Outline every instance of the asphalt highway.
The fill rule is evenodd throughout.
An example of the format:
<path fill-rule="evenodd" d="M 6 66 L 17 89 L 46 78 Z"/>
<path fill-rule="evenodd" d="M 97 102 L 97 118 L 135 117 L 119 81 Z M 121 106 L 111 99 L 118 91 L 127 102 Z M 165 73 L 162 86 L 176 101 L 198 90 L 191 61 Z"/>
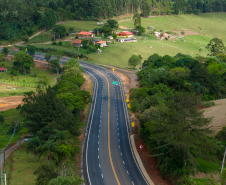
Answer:
<path fill-rule="evenodd" d="M 80 62 L 81 66 L 86 71 L 95 77 L 97 82 L 96 86 L 97 88 L 96 99 L 95 99 L 93 112 L 91 117 L 90 128 L 87 134 L 87 140 L 85 160 L 88 184 L 93 185 L 144 185 L 148 184 L 135 161 L 131 148 L 129 140 L 129 131 L 127 125 L 126 116 L 122 96 L 122 87 L 119 85 L 113 85 L 113 81 L 121 82 L 113 72 L 91 64 L 83 62 Z M 36 59 L 44 60 L 44 53 L 38 53 L 33 57 Z M 62 57 L 61 62 L 63 63 L 71 59 L 67 57 Z"/>

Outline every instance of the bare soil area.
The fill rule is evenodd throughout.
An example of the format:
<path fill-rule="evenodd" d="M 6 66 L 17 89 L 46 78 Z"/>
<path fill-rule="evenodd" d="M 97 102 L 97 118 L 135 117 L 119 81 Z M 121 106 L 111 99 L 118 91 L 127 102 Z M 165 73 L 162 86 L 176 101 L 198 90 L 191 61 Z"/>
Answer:
<path fill-rule="evenodd" d="M 23 100 L 24 96 L 10 96 L 8 97 L 1 97 L 0 100 L 0 111 L 4 111 L 15 108 L 20 104 L 22 103 L 22 98 Z"/>
<path fill-rule="evenodd" d="M 214 136 L 223 128 L 221 127 L 226 127 L 226 99 L 221 99 L 219 100 L 214 100 L 215 106 L 210 107 L 205 109 L 203 109 L 205 118 L 206 117 L 213 117 L 211 125 L 213 126 L 212 128 L 214 131 Z"/>

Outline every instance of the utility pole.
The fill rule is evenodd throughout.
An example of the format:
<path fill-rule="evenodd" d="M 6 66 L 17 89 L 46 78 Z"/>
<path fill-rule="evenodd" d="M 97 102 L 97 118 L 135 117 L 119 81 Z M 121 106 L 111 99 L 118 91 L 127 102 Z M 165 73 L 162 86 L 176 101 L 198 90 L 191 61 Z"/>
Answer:
<path fill-rule="evenodd" d="M 7 185 L 6 177 L 5 164 L 5 148 L 4 150 L 4 175 L 5 181 L 5 185 Z"/>
<path fill-rule="evenodd" d="M 221 169 L 221 173 L 222 173 L 224 166 L 225 159 L 226 151 L 226 146 L 225 149 L 223 160 Z"/>

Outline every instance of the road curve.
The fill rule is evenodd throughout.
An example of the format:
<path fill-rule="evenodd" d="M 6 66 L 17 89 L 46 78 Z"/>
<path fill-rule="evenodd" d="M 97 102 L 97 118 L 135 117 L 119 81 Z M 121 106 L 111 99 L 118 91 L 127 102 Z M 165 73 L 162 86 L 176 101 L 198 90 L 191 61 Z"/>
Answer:
<path fill-rule="evenodd" d="M 113 85 L 112 81 L 116 81 L 120 82 L 120 79 L 112 72 L 106 69 L 84 62 L 80 62 L 82 68 L 96 79 L 96 92 L 93 110 L 87 135 L 87 140 L 85 148 L 86 149 L 85 156 L 85 163 L 87 180 L 87 184 L 92 185 L 144 185 L 148 184 L 134 158 L 129 138 L 129 132 L 128 128 L 123 100 L 122 89 L 121 85 Z M 36 53 L 34 58 L 42 60 L 45 60 L 45 54 L 41 53 Z M 70 60 L 69 56 L 61 58 L 61 64 L 62 64 Z"/>

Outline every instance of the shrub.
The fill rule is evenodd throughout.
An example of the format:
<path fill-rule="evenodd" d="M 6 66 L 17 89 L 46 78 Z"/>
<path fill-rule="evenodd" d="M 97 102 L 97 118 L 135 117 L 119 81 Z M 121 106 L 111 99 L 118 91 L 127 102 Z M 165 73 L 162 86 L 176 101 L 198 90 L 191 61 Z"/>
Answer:
<path fill-rule="evenodd" d="M 58 45 L 62 46 L 62 42 L 60 42 L 62 41 L 58 42 Z"/>
<path fill-rule="evenodd" d="M 54 41 L 53 40 L 52 45 L 56 45 L 58 44 Z"/>
<path fill-rule="evenodd" d="M 0 123 L 4 123 L 4 116 L 2 115 L 0 115 Z"/>
<path fill-rule="evenodd" d="M 181 33 L 183 36 L 185 32 L 183 31 L 181 31 Z"/>

